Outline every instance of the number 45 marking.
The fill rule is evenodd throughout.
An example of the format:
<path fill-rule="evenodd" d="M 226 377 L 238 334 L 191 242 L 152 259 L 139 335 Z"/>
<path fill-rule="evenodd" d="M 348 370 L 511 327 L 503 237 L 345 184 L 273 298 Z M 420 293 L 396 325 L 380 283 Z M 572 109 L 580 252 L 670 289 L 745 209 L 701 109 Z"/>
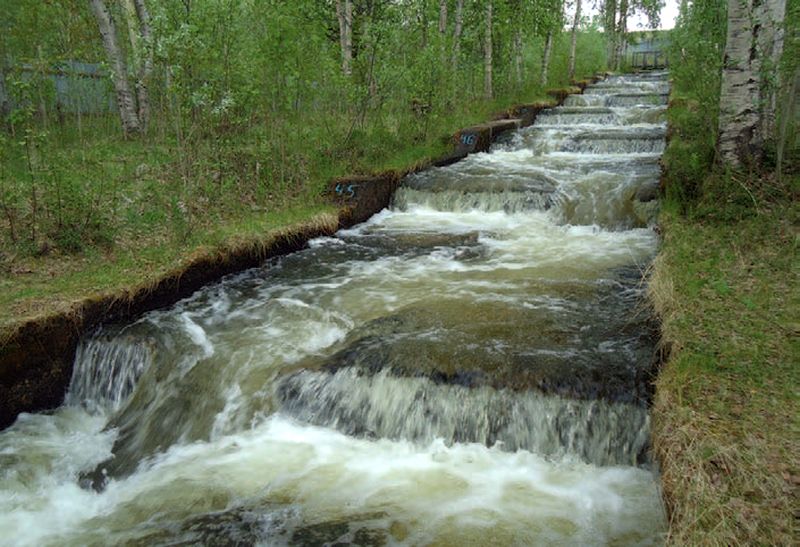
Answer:
<path fill-rule="evenodd" d="M 335 188 L 336 194 L 340 196 L 345 196 L 349 198 L 355 197 L 355 187 L 358 186 L 354 184 L 350 184 L 346 186 L 340 183 L 338 183 Z"/>

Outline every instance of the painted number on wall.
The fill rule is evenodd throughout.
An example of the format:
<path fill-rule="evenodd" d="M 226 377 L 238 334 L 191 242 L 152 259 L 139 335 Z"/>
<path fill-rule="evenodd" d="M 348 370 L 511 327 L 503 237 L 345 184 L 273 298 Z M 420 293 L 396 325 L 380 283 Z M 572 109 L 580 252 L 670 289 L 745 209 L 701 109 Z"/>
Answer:
<path fill-rule="evenodd" d="M 477 138 L 477 134 L 462 134 L 460 140 L 463 145 L 472 146 L 476 143 Z"/>
<path fill-rule="evenodd" d="M 336 185 L 335 190 L 336 194 L 341 197 L 351 198 L 355 197 L 355 188 L 358 186 L 354 184 L 344 185 L 340 183 Z"/>

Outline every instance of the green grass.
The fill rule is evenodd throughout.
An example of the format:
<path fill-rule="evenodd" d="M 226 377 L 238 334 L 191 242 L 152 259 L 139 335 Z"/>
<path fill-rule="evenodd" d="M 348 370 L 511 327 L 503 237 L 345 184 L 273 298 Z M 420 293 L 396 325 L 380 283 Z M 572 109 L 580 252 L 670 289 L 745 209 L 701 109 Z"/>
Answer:
<path fill-rule="evenodd" d="M 278 212 L 266 215 L 246 215 L 222 224 L 200 227 L 185 241 L 167 240 L 160 244 L 148 241 L 105 252 L 98 251 L 79 255 L 54 255 L 42 257 L 30 257 L 18 260 L 13 274 L 0 278 L 0 331 L 9 332 L 23 321 L 57 313 L 67 313 L 76 302 L 102 294 L 119 294 L 155 284 L 161 277 L 186 265 L 198 254 L 224 254 L 243 246 L 266 246 L 276 234 L 311 224 L 322 222 L 336 226 L 336 211 L 332 206 L 322 203 L 308 205 L 296 204 Z"/>
<path fill-rule="evenodd" d="M 705 195 L 687 216 L 669 205 L 661 220 L 665 236 L 651 283 L 651 294 L 663 321 L 663 338 L 671 353 L 658 378 L 653 415 L 655 448 L 661 463 L 665 496 L 671 515 L 669 543 L 677 545 L 787 545 L 793 543 L 800 478 L 800 410 L 798 406 L 800 379 L 800 294 L 797 281 L 800 264 L 797 257 L 799 238 L 798 178 L 785 185 L 772 179 L 716 174 L 704 182 Z"/>
<path fill-rule="evenodd" d="M 460 128 L 485 121 L 515 104 L 546 100 L 546 92 L 535 84 L 489 101 L 460 101 L 424 120 L 396 106 L 383 114 L 368 112 L 362 123 L 353 125 L 357 112 L 303 112 L 232 130 L 197 127 L 193 139 L 179 139 L 175 131 L 163 123 L 156 123 L 146 139 L 125 141 L 119 136 L 116 119 L 108 117 L 83 118 L 80 128 L 69 119 L 65 124 L 31 128 L 35 137 L 26 143 L 21 132 L 0 142 L 0 329 L 8 332 L 27 320 L 49 314 L 68 312 L 75 302 L 100 294 L 118 293 L 156 280 L 200 251 L 235 247 L 237 240 L 256 244 L 269 238 L 269 233 L 335 212 L 323 193 L 330 180 L 344 175 L 406 170 L 444 154 L 453 146 L 450 136 Z M 554 69 L 553 85 L 562 85 L 564 78 Z M 33 207 L 32 188 L 37 208 Z"/>

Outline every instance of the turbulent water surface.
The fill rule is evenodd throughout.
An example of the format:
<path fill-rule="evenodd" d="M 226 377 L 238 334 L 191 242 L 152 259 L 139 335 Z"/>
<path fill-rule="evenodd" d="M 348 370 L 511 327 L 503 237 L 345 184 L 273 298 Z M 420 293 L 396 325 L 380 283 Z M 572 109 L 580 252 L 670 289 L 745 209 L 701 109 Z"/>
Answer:
<path fill-rule="evenodd" d="M 311 242 L 310 248 L 211 285 L 171 308 L 148 314 L 132 324 L 108 326 L 81 342 L 66 403 L 52 414 L 22 415 L 0 438 L 0 543 L 16 545 L 324 545 L 473 545 L 584 544 L 647 545 L 660 543 L 665 524 L 654 470 L 648 457 L 649 420 L 647 410 L 654 353 L 653 327 L 642 301 L 642 276 L 658 245 L 652 222 L 664 134 L 665 74 L 608 78 L 539 117 L 536 124 L 457 164 L 407 177 L 389 208 L 357 227 Z"/>

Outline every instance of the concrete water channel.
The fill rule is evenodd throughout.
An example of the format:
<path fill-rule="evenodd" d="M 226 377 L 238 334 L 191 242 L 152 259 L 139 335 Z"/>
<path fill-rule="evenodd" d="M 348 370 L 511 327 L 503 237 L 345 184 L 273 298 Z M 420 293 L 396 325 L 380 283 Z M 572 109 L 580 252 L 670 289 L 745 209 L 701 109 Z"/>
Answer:
<path fill-rule="evenodd" d="M 23 545 L 324 545 L 413 545 L 660 544 L 666 525 L 655 470 L 649 456 L 649 402 L 655 362 L 655 327 L 644 301 L 643 275 L 659 244 L 653 225 L 665 132 L 666 74 L 612 76 L 540 115 L 533 126 L 507 134 L 486 153 L 405 177 L 388 207 L 365 222 L 311 242 L 308 248 L 207 286 L 172 307 L 148 313 L 131 324 L 108 325 L 80 342 L 66 403 L 52 413 L 22 414 L 14 425 L 0 434 L 0 528 L 5 542 Z"/>

